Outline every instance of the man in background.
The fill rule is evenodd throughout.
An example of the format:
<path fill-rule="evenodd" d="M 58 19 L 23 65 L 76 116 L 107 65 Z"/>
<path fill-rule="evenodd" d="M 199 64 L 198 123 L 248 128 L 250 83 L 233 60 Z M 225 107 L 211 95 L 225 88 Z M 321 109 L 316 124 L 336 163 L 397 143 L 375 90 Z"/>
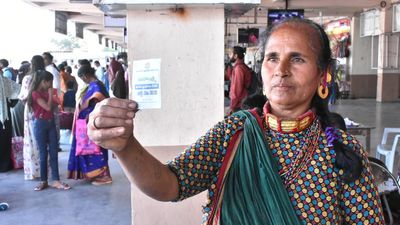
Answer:
<path fill-rule="evenodd" d="M 3 76 L 11 80 L 13 80 L 13 74 L 11 70 L 12 69 L 8 67 L 9 65 L 9 64 L 8 60 L 4 59 L 0 59 L 0 70 L 2 70 L 3 74 Z"/>
<path fill-rule="evenodd" d="M 248 94 L 247 89 L 251 82 L 251 72 L 244 62 L 244 57 L 245 49 L 239 46 L 235 46 L 230 54 L 230 60 L 233 64 L 231 79 L 230 96 L 230 109 L 229 114 L 239 110 L 242 108 L 242 101 L 246 98 Z"/>

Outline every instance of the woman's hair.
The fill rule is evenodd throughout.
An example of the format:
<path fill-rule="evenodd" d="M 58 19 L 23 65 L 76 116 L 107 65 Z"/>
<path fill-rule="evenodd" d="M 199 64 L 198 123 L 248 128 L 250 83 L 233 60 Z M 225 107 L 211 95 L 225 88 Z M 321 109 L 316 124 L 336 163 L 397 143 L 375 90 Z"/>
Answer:
<path fill-rule="evenodd" d="M 296 18 L 288 18 L 276 23 L 267 29 L 266 37 L 263 42 L 264 46 L 264 51 L 269 39 L 273 32 L 277 30 L 284 25 L 296 25 L 303 24 L 315 30 L 310 35 L 317 36 L 320 45 L 318 50 L 317 63 L 319 71 L 325 75 L 334 59 L 331 58 L 331 52 L 329 39 L 323 28 L 319 25 L 311 20 Z M 344 170 L 343 180 L 347 183 L 354 181 L 359 178 L 362 169 L 361 156 L 351 149 L 336 140 L 334 142 L 334 147 L 336 154 L 336 161 L 335 163 L 338 168 Z M 316 91 L 313 97 L 311 104 L 311 107 L 315 108 L 317 116 L 321 124 L 323 129 L 330 126 L 335 127 L 330 118 L 330 113 L 328 107 L 328 98 L 324 99 L 320 98 Z"/>
<path fill-rule="evenodd" d="M 32 93 L 37 90 L 40 84 L 43 80 L 48 81 L 52 81 L 53 79 L 53 75 L 49 72 L 45 70 L 37 70 L 33 75 L 32 81 L 30 85 L 28 94 L 27 103 L 29 107 L 30 108 L 31 108 L 32 102 Z"/>
<path fill-rule="evenodd" d="M 93 68 L 89 65 L 85 65 L 81 66 L 78 70 L 78 76 L 80 77 L 85 76 L 92 77 L 96 77 L 95 74 L 95 69 Z"/>
<path fill-rule="evenodd" d="M 70 66 L 66 66 L 65 69 L 65 71 L 71 74 L 72 72 L 72 68 Z"/>
<path fill-rule="evenodd" d="M 31 62 L 31 71 L 30 69 L 31 74 L 34 74 L 36 71 L 41 70 L 45 70 L 45 66 L 43 57 L 40 55 L 36 55 L 32 57 Z"/>
<path fill-rule="evenodd" d="M 338 113 L 332 112 L 329 113 L 330 120 L 332 124 L 332 126 L 336 127 L 344 131 L 347 131 L 347 129 L 344 118 Z"/>

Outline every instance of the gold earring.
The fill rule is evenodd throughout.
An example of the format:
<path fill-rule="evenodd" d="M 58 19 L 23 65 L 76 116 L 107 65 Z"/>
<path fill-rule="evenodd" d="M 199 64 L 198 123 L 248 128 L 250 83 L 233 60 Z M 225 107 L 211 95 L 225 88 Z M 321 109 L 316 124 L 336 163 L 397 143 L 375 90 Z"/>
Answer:
<path fill-rule="evenodd" d="M 321 85 L 318 87 L 318 94 L 320 98 L 325 99 L 326 99 L 329 93 L 327 86 Z"/>
<path fill-rule="evenodd" d="M 329 83 L 330 83 L 332 79 L 332 75 L 328 72 L 326 76 L 326 82 Z"/>

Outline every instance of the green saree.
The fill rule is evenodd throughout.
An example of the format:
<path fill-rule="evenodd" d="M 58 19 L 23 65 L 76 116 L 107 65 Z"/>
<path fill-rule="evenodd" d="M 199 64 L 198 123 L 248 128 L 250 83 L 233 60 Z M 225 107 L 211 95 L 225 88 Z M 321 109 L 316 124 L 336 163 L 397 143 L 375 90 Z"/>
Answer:
<path fill-rule="evenodd" d="M 281 179 L 275 162 L 272 155 L 269 150 L 267 141 L 259 124 L 252 112 L 246 111 L 241 111 L 236 113 L 241 117 L 245 116 L 246 118 L 242 137 L 239 142 L 231 164 L 225 178 L 221 193 L 220 205 L 218 210 L 217 217 L 213 222 L 218 221 L 222 225 L 265 225 L 269 224 L 274 225 L 296 225 L 300 223 Z"/>

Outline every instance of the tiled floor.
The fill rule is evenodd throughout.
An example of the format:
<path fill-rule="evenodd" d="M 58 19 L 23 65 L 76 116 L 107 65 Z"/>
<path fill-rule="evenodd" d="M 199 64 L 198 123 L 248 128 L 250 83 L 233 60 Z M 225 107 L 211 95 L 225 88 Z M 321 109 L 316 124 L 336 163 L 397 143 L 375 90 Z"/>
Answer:
<path fill-rule="evenodd" d="M 98 186 L 94 186 L 89 183 L 84 181 L 66 180 L 66 171 L 69 151 L 69 145 L 62 145 L 63 151 L 59 153 L 59 164 L 61 180 L 67 182 L 72 186 L 72 190 L 57 190 L 53 188 L 49 188 L 39 192 L 32 191 L 39 181 L 25 181 L 24 178 L 23 170 L 17 170 L 4 173 L 0 173 L 0 201 L 5 201 L 9 203 L 10 207 L 7 211 L 0 212 L 0 224 L 4 225 L 8 224 L 12 225 L 79 225 L 83 224 L 104 225 L 131 225 L 131 219 L 130 185 L 116 159 L 109 158 L 110 169 L 113 179 L 112 185 Z"/>
<path fill-rule="evenodd" d="M 68 191 L 63 191 L 52 189 L 48 189 L 41 192 L 34 192 L 33 188 L 37 182 L 33 181 L 24 181 L 22 170 L 11 171 L 6 173 L 0 173 L 0 201 L 7 201 L 10 205 L 10 209 L 4 212 L 0 212 L 0 225 L 6 224 L 43 225 L 85 224 L 106 225 L 131 225 L 130 187 L 129 183 L 115 159 L 110 158 L 110 166 L 114 182 L 110 185 L 106 186 L 93 186 L 83 181 L 67 181 L 72 185 L 72 189 Z M 371 155 L 375 156 L 376 146 L 380 141 L 382 137 L 382 132 L 385 127 L 400 127 L 400 103 L 378 103 L 373 99 L 358 99 L 356 100 L 341 100 L 338 104 L 331 107 L 333 112 L 335 111 L 352 120 L 363 124 L 375 127 L 371 133 Z M 59 156 L 61 179 L 65 179 L 66 170 L 66 166 L 68 158 L 68 145 L 66 145 Z M 178 153 L 182 149 L 177 149 Z"/>

